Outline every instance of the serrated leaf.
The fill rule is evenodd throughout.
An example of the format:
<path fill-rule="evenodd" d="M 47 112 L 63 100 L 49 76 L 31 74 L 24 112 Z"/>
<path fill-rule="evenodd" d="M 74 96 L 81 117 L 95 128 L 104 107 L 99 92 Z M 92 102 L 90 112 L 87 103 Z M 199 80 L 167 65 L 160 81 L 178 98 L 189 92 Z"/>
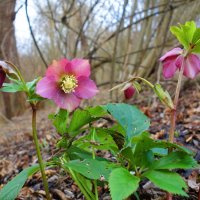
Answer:
<path fill-rule="evenodd" d="M 174 26 L 170 27 L 170 31 L 176 36 L 179 41 L 184 47 L 186 49 L 188 49 L 192 43 L 194 35 L 196 31 L 196 25 L 194 21 L 189 21 L 184 24 L 185 25 L 179 24 L 179 28 L 178 26 Z"/>
<path fill-rule="evenodd" d="M 112 104 L 110 103 L 103 107 L 119 122 L 119 123 L 124 129 L 126 133 L 125 140 L 125 146 L 126 146 L 130 145 L 132 138 L 137 135 L 141 134 L 141 133 L 149 128 L 150 122 L 148 118 L 138 109 L 134 106 L 122 103 L 116 104 Z"/>
<path fill-rule="evenodd" d="M 185 37 L 185 36 L 180 28 L 176 26 L 171 26 L 170 29 L 171 33 L 175 36 L 176 36 L 176 37 L 178 40 L 184 47 L 186 50 L 189 46 L 189 45 L 186 38 Z"/>
<path fill-rule="evenodd" d="M 99 150 L 109 150 L 114 153 L 114 152 L 117 153 L 118 149 L 118 148 L 115 142 L 110 134 L 109 130 L 101 128 L 97 128 L 97 130 L 96 128 L 94 133 L 94 131 L 90 131 L 90 133 L 80 138 L 74 142 L 72 143 L 75 145 L 78 147 L 79 147 L 88 151 L 91 151 L 91 147 L 92 147 Z"/>
<path fill-rule="evenodd" d="M 28 177 L 32 175 L 38 171 L 39 171 L 39 165 L 35 165 L 25 169 L 16 176 L 9 182 L 0 190 L 0 199 L 3 200 L 15 200 L 21 189 L 28 178 Z"/>
<path fill-rule="evenodd" d="M 80 160 L 89 159 L 93 159 L 92 153 L 89 152 L 79 148 L 76 146 L 72 145 L 68 150 L 67 148 L 68 157 L 69 155 L 70 160 Z M 95 159 L 101 161 L 108 161 L 104 158 L 96 156 Z"/>
<path fill-rule="evenodd" d="M 174 172 L 172 172 L 165 170 L 152 170 L 144 173 L 143 176 L 147 177 L 150 181 L 160 188 L 174 194 L 182 195 L 183 196 L 187 196 L 187 195 L 184 190 L 185 188 L 186 190 L 187 186 L 185 182 L 184 181 L 181 176 Z"/>
<path fill-rule="evenodd" d="M 189 169 L 193 168 L 197 166 L 197 162 L 189 155 L 183 152 L 177 151 L 178 152 L 173 152 L 166 156 L 162 158 L 161 158 L 153 163 L 152 166 L 149 167 L 152 169 L 185 169 Z"/>
<path fill-rule="evenodd" d="M 68 168 L 68 167 L 77 172 L 90 179 L 94 179 L 96 180 L 104 178 L 104 180 L 106 180 L 107 181 L 110 174 L 113 169 L 117 166 L 112 163 L 104 161 L 100 161 L 93 159 L 86 159 L 84 160 L 76 160 L 70 161 L 64 164 L 63 166 Z"/>
<path fill-rule="evenodd" d="M 183 33 L 185 36 L 186 40 L 188 44 L 192 43 L 193 37 L 196 30 L 196 25 L 194 21 L 189 21 L 187 22 L 183 25 L 180 24 L 180 26 L 182 29 Z"/>
<path fill-rule="evenodd" d="M 199 42 L 200 38 L 200 28 L 196 28 L 196 32 L 195 30 L 192 41 L 192 44 L 195 44 Z"/>
<path fill-rule="evenodd" d="M 199 44 L 198 42 L 192 50 L 193 53 L 200 53 L 200 41 Z"/>
<path fill-rule="evenodd" d="M 103 107 L 101 106 L 96 106 L 94 107 L 89 107 L 84 110 L 87 110 L 89 112 L 90 116 L 94 118 L 98 118 L 103 116 L 107 114 L 107 113 Z"/>
<path fill-rule="evenodd" d="M 191 154 L 191 151 L 183 147 L 176 144 L 171 143 L 166 141 L 156 140 L 150 138 L 150 134 L 146 132 L 145 132 L 140 135 L 133 138 L 132 143 L 133 147 L 132 148 L 133 156 L 131 156 L 131 160 L 136 166 L 143 167 L 147 167 L 147 159 L 146 157 L 148 152 L 153 149 L 156 148 L 164 148 L 162 149 L 174 148 L 185 153 L 190 154 Z"/>
<path fill-rule="evenodd" d="M 24 88 L 22 83 L 18 81 L 19 82 L 11 83 L 4 83 L 2 88 L 0 88 L 0 91 L 3 92 L 8 92 L 13 93 L 27 90 Z"/>
<path fill-rule="evenodd" d="M 131 195 L 132 193 L 136 191 L 139 185 L 139 183 L 140 179 L 137 177 L 133 175 L 131 175 L 129 171 L 123 168 L 118 168 L 114 170 L 113 170 L 109 178 L 109 187 L 111 192 L 111 196 L 113 200 L 121 200 L 125 199 Z"/>
<path fill-rule="evenodd" d="M 98 119 L 102 116 L 106 114 L 105 110 L 102 110 L 104 109 L 100 107 L 102 106 L 96 106 L 98 107 L 87 108 L 84 110 L 77 109 L 74 113 L 71 120 L 68 131 L 71 136 L 75 136 L 80 132 L 77 132 L 79 129 L 85 125 Z"/>
<path fill-rule="evenodd" d="M 151 149 L 154 154 L 160 156 L 166 156 L 168 153 L 168 149 L 162 148 L 153 148 Z"/>
<path fill-rule="evenodd" d="M 26 83 L 26 85 L 29 91 L 30 90 L 34 90 L 35 87 L 40 78 L 37 78 L 32 81 Z"/>
<path fill-rule="evenodd" d="M 69 114 L 67 110 L 61 109 L 60 109 L 58 113 L 55 115 L 53 114 L 49 115 L 49 119 L 51 119 L 53 123 L 53 124 L 58 132 L 58 133 L 63 134 L 67 132 L 67 124 L 68 116 Z"/>
<path fill-rule="evenodd" d="M 182 146 L 176 145 L 178 144 L 171 143 L 167 141 L 161 140 L 155 140 L 151 138 L 150 139 L 150 134 L 147 132 L 143 132 L 142 134 L 133 138 L 132 141 L 133 144 L 135 149 L 134 151 L 139 151 L 144 150 L 144 151 L 155 148 L 165 148 L 165 149 L 169 148 L 173 148 L 186 153 L 192 155 L 193 153 L 192 151 Z"/>

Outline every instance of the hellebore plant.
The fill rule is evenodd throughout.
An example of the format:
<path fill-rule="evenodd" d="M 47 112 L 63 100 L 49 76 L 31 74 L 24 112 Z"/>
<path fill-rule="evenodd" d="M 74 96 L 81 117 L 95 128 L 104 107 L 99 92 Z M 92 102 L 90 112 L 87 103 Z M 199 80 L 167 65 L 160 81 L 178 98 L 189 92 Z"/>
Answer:
<path fill-rule="evenodd" d="M 162 103 L 171 110 L 171 127 L 168 141 L 152 139 L 148 131 L 150 124 L 150 120 L 138 109 L 134 106 L 123 103 L 110 103 L 105 105 L 90 107 L 79 109 L 81 100 L 91 98 L 97 94 L 98 90 L 94 82 L 89 78 L 90 74 L 90 66 L 88 61 L 83 59 L 75 59 L 71 60 L 63 59 L 54 62 L 47 70 L 44 78 L 40 79 L 36 79 L 31 82 L 26 83 L 17 68 L 12 63 L 4 62 L 0 63 L 0 83 L 4 85 L 0 90 L 4 92 L 13 92 L 24 91 L 32 107 L 33 113 L 32 123 L 33 131 L 33 136 L 35 143 L 38 157 L 39 165 L 32 166 L 24 170 L 5 186 L 0 192 L 0 199 L 5 199 L 14 200 L 28 177 L 40 170 L 42 174 L 43 181 L 47 199 L 51 198 L 49 192 L 44 167 L 51 167 L 58 166 L 71 176 L 87 200 L 99 200 L 98 186 L 108 185 L 113 200 L 125 200 L 133 195 L 139 200 L 139 187 L 148 179 L 158 187 L 170 193 L 187 196 L 185 190 L 187 186 L 185 182 L 180 175 L 172 170 L 179 169 L 189 169 L 197 167 L 197 162 L 194 160 L 192 152 L 183 147 L 173 143 L 176 121 L 176 112 L 181 85 L 182 75 L 193 79 L 199 72 L 199 59 L 195 53 L 200 53 L 200 29 L 196 27 L 195 22 L 189 22 L 179 27 L 171 27 L 172 32 L 185 48 L 176 48 L 168 52 L 160 59 L 163 64 L 163 74 L 165 78 L 172 78 L 177 70 L 179 73 L 178 82 L 174 100 L 173 102 L 168 92 L 163 89 L 160 84 L 153 84 L 141 77 L 133 77 L 124 83 L 112 88 L 115 89 L 121 87 L 126 99 L 131 98 L 135 92 L 141 90 L 141 81 L 149 86 L 157 96 Z M 56 145 L 57 151 L 53 158 L 45 162 L 42 161 L 36 130 L 36 114 L 37 104 L 45 98 L 53 100 L 60 109 L 57 113 L 53 113 L 49 117 L 60 136 L 59 140 Z M 111 121 L 110 127 L 99 127 L 96 122 L 100 119 Z M 102 150 L 110 153 L 112 158 L 105 158 L 98 156 L 97 152 Z M 8 65 L 14 72 L 15 78 L 8 73 Z M 5 80 L 5 74 L 11 81 L 11 83 L 3 83 Z M 168 199 L 172 198 L 172 195 L 168 194 Z M 11 188 L 13 192 L 9 197 Z"/>

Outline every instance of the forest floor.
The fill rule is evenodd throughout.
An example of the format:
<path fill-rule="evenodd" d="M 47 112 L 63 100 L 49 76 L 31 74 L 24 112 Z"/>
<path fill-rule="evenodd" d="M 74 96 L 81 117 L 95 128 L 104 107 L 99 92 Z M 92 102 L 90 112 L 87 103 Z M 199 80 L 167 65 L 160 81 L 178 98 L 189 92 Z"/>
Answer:
<path fill-rule="evenodd" d="M 32 139 L 31 126 L 31 113 L 29 109 L 24 115 L 14 118 L 9 122 L 1 126 L 0 131 L 0 189 L 10 180 L 21 171 L 32 164 L 37 163 L 37 159 L 35 150 Z M 200 92 L 198 88 L 189 88 L 182 91 L 178 107 L 177 124 L 177 129 L 176 142 L 185 146 L 192 150 L 195 154 L 195 159 L 200 163 Z M 155 139 L 167 139 L 167 134 L 169 130 L 169 112 L 156 100 L 151 107 L 146 100 L 136 100 L 133 98 L 131 102 L 138 106 L 151 120 L 150 132 Z M 84 199 L 77 186 L 73 182 L 68 175 L 63 176 L 62 171 L 56 168 L 52 169 L 47 169 L 46 172 L 48 179 L 51 194 L 55 200 Z M 41 144 L 44 159 L 50 159 L 55 150 L 55 145 L 59 137 L 48 118 L 48 114 L 56 110 L 49 109 L 40 110 L 37 117 L 38 127 L 38 133 Z M 33 177 L 29 178 L 16 200 L 39 200 L 45 199 L 41 179 L 41 175 L 37 172 Z M 200 170 L 196 169 L 197 170 L 181 170 L 180 173 L 185 179 L 189 187 L 187 192 L 189 196 L 189 198 L 174 196 L 174 199 L 181 199 L 198 200 L 198 191 L 200 184 Z M 158 200 L 165 199 L 165 193 L 151 184 L 147 183 L 140 191 L 141 200 Z M 103 188 L 99 188 L 99 199 L 106 200 L 110 199 L 108 187 Z"/>

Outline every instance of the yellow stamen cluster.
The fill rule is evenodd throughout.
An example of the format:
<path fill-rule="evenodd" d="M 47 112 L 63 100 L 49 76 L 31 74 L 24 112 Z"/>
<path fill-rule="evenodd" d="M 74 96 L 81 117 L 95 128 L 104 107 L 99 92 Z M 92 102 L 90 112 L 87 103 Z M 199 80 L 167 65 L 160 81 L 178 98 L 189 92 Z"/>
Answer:
<path fill-rule="evenodd" d="M 75 88 L 79 85 L 77 84 L 78 82 L 75 76 L 73 75 L 66 75 L 64 76 L 63 76 L 60 82 L 60 86 L 62 90 L 66 93 L 70 93 L 75 91 Z"/>

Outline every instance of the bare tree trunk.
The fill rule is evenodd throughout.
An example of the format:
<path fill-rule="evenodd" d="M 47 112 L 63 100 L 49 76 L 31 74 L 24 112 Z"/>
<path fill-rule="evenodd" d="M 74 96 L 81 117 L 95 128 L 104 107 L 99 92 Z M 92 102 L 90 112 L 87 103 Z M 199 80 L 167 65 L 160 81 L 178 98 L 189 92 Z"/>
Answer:
<path fill-rule="evenodd" d="M 16 0 L 11 0 L 13 1 L 1 1 L 0 4 L 0 25 L 1 29 L 0 34 L 0 59 L 3 60 L 9 60 L 19 66 L 19 61 L 16 44 L 15 31 L 13 21 L 14 23 L 15 17 L 15 10 Z M 24 99 L 22 95 L 20 94 L 15 95 L 11 96 L 10 94 L 3 93 L 3 98 L 5 110 L 5 114 L 7 118 L 10 118 L 15 115 L 21 113 L 24 109 L 25 108 L 24 103 Z"/>

